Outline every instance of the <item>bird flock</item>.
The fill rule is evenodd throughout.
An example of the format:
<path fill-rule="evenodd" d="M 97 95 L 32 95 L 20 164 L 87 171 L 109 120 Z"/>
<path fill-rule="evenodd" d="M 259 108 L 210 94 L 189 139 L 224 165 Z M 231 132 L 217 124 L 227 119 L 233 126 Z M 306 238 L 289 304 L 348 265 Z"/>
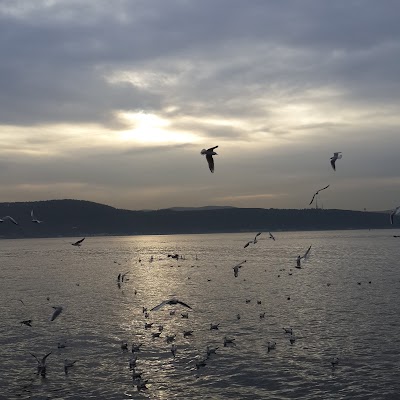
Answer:
<path fill-rule="evenodd" d="M 137 370 L 138 356 L 144 343 L 133 342 L 130 347 L 131 353 L 128 365 L 132 380 L 138 391 L 146 390 L 149 380 L 142 377 L 144 373 Z M 150 308 L 143 307 L 142 311 L 145 319 L 167 308 L 170 316 L 174 317 L 177 311 L 176 307 L 196 313 L 192 306 L 175 297 L 171 297 Z M 164 334 L 164 325 L 158 324 L 155 331 L 155 322 L 146 322 L 144 324 L 145 331 L 149 331 L 153 340 L 164 340 L 170 347 L 171 356 L 175 359 L 180 350 L 176 342 L 178 334 Z M 208 361 L 217 355 L 218 346 L 207 345 L 203 356 L 199 357 L 194 363 L 194 368 L 198 370 L 207 366 Z M 30 352 L 37 362 L 37 374 L 43 377 L 47 375 L 47 359 L 51 356 L 52 350 L 40 357 Z M 215 146 L 207 149 L 202 149 L 200 154 L 205 155 L 211 174 L 216 170 L 213 156 L 218 154 L 214 151 L 219 146 Z M 253 238 L 244 244 L 243 249 L 255 246 L 263 239 L 262 232 L 257 232 Z M 53 312 L 49 320 L 51 324 L 63 313 L 63 306 L 52 306 Z M 236 338 L 224 335 L 221 346 L 226 347 L 236 347 Z M 307 260 L 312 246 L 310 245 L 302 256 L 298 255 L 294 267 L 301 269 L 301 260 Z M 290 344 L 295 344 L 296 338 L 292 327 L 283 327 L 283 334 L 288 335 Z M 117 284 L 119 288 L 130 279 L 126 277 L 130 271 L 117 274 Z M 238 278 L 239 272 L 247 262 L 247 258 L 232 267 L 234 278 Z M 330 161 L 332 169 L 336 172 L 336 161 L 342 158 L 341 152 L 335 152 Z M 67 375 L 77 361 L 64 359 L 64 371 Z M 0 219 L 1 223 L 9 222 L 15 225 L 20 225 L 12 216 L 6 215 Z M 277 343 L 271 340 L 266 342 L 266 349 L 268 353 L 276 349 Z M 394 219 L 400 212 L 400 206 L 390 212 L 390 223 L 394 224 Z M 30 214 L 32 224 L 39 224 L 44 223 L 36 217 L 33 208 Z M 32 329 L 33 319 L 24 319 L 19 324 Z M 311 205 L 321 191 L 328 189 L 331 185 L 327 185 L 314 193 L 309 205 Z M 218 331 L 220 326 L 219 322 L 210 322 L 209 331 Z M 194 335 L 194 331 L 189 329 L 182 332 L 182 337 L 189 338 Z M 82 247 L 85 237 L 69 244 L 75 247 Z M 129 351 L 128 341 L 123 340 L 120 347 L 123 352 Z M 332 368 L 336 368 L 339 363 L 339 357 L 333 357 L 330 363 Z M 189 319 L 189 311 L 180 311 L 180 318 Z M 178 261 L 180 258 L 178 254 L 168 254 L 167 257 Z M 267 239 L 276 242 L 276 237 L 269 231 Z M 262 311 L 259 315 L 260 320 L 265 318 L 266 313 Z M 58 348 L 64 348 L 66 343 L 59 343 Z M 236 317 L 239 321 L 242 317 L 237 313 Z M 250 303 L 251 299 L 246 299 L 246 303 Z M 288 275 L 292 275 L 292 270 L 290 269 Z M 262 304 L 259 299 L 256 304 Z M 152 256 L 150 262 L 154 261 Z M 20 299 L 21 303 L 25 303 Z"/>

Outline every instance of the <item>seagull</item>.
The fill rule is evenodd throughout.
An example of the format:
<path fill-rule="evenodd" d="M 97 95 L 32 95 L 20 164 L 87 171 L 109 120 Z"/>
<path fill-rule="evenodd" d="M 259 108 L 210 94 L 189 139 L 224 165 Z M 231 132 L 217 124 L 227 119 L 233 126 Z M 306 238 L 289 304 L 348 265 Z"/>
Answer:
<path fill-rule="evenodd" d="M 218 328 L 220 324 L 219 323 L 217 324 L 212 324 L 211 322 L 210 326 L 210 330 L 216 330 L 220 329 Z"/>
<path fill-rule="evenodd" d="M 51 307 L 55 310 L 54 311 L 53 314 L 50 320 L 50 321 L 54 321 L 57 317 L 63 310 L 63 307 L 59 306 L 58 307 L 54 306 Z"/>
<path fill-rule="evenodd" d="M 202 149 L 201 152 L 202 155 L 206 155 L 206 157 L 208 164 L 209 168 L 212 174 L 214 171 L 214 160 L 212 156 L 218 154 L 213 150 L 219 147 L 218 146 L 214 146 L 206 150 L 207 149 Z"/>
<path fill-rule="evenodd" d="M 246 261 L 245 259 L 243 262 L 242 260 L 242 262 L 238 264 L 233 267 L 234 273 L 234 277 L 238 277 L 239 270 Z"/>
<path fill-rule="evenodd" d="M 211 354 L 216 354 L 216 352 L 219 347 L 211 348 L 213 347 L 207 346 L 206 353 L 207 351 L 207 359 L 209 358 Z"/>
<path fill-rule="evenodd" d="M 342 158 L 342 154 L 341 153 L 343 152 L 334 152 L 334 156 L 330 158 L 331 161 L 330 162 L 333 169 L 334 170 L 336 171 L 335 163 L 337 159 L 341 159 Z"/>
<path fill-rule="evenodd" d="M 331 362 L 332 368 L 333 368 L 339 364 L 339 358 L 337 357 L 333 357 L 335 358 L 332 358 Z"/>
<path fill-rule="evenodd" d="M 41 221 L 35 218 L 34 215 L 34 211 L 32 208 L 31 213 L 32 222 L 35 223 L 39 224 L 43 222 L 44 221 Z"/>
<path fill-rule="evenodd" d="M 177 349 L 177 345 L 176 344 L 172 344 L 171 348 L 171 352 L 174 358 L 175 358 Z"/>
<path fill-rule="evenodd" d="M 273 236 L 271 232 L 269 232 L 269 238 L 274 240 L 275 242 L 275 237 Z"/>
<path fill-rule="evenodd" d="M 53 353 L 51 352 L 50 352 L 47 354 L 40 360 L 32 353 L 30 353 L 36 360 L 38 364 L 37 366 L 38 372 L 39 373 L 41 373 L 43 377 L 46 373 L 46 360 L 49 355 Z"/>
<path fill-rule="evenodd" d="M 268 352 L 269 352 L 274 349 L 276 348 L 276 342 L 268 342 L 267 345 Z"/>
<path fill-rule="evenodd" d="M 319 192 L 324 190 L 328 188 L 331 185 L 327 185 L 327 186 L 316 191 L 313 196 L 309 204 L 310 206 L 313 203 L 314 199 L 319 193 Z"/>
<path fill-rule="evenodd" d="M 293 329 L 289 327 L 290 328 L 283 328 L 285 332 L 283 333 L 290 334 L 292 335 L 293 333 Z"/>
<path fill-rule="evenodd" d="M 13 224 L 18 225 L 19 225 L 18 223 L 13 217 L 9 216 L 5 216 L 0 219 L 0 223 L 7 221 L 5 220 L 10 220 Z"/>
<path fill-rule="evenodd" d="M 81 239 L 73 243 L 70 243 L 74 246 L 76 246 L 80 247 L 82 242 L 86 239 L 84 238 Z"/>
<path fill-rule="evenodd" d="M 171 300 L 166 300 L 151 309 L 150 311 L 156 311 L 168 304 L 169 305 L 174 305 L 179 304 L 190 309 L 192 309 L 190 306 L 183 302 L 177 299 L 169 299 Z"/>
<path fill-rule="evenodd" d="M 30 318 L 29 320 L 25 320 L 20 322 L 22 324 L 24 324 L 30 327 L 32 327 L 31 322 L 32 324 L 32 320 Z"/>
<path fill-rule="evenodd" d="M 390 223 L 393 224 L 394 222 L 394 216 L 396 216 L 400 211 L 400 206 L 396 207 L 390 214 Z"/>
<path fill-rule="evenodd" d="M 235 341 L 234 343 L 235 339 L 233 338 L 229 338 L 225 336 L 224 339 L 224 347 L 228 347 L 226 346 L 231 345 L 236 346 Z"/>
<path fill-rule="evenodd" d="M 76 362 L 76 360 L 72 361 L 71 361 L 67 359 L 65 359 L 64 362 L 64 371 L 67 376 L 68 372 L 68 369 L 72 367 L 73 367 L 73 366 Z"/>

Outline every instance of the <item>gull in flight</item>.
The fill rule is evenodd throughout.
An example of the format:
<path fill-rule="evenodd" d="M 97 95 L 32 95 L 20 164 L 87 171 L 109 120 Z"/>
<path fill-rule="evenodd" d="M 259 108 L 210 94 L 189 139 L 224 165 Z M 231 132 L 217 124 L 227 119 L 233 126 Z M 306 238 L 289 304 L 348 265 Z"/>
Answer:
<path fill-rule="evenodd" d="M 251 243 L 256 244 L 258 242 L 257 238 L 260 234 L 261 236 L 261 232 L 260 232 L 256 234 L 254 240 L 252 240 L 246 243 L 244 247 L 244 248 L 248 247 Z"/>
<path fill-rule="evenodd" d="M 29 320 L 25 320 L 20 322 L 22 324 L 26 325 L 30 327 L 32 327 L 31 322 L 32 324 L 32 320 L 30 318 Z"/>
<path fill-rule="evenodd" d="M 32 353 L 30 353 L 36 360 L 38 364 L 37 366 L 38 372 L 42 374 L 42 376 L 45 376 L 46 372 L 46 360 L 49 355 L 53 353 L 51 352 L 47 354 L 40 360 Z"/>
<path fill-rule="evenodd" d="M 73 367 L 73 366 L 76 362 L 76 360 L 72 361 L 71 361 L 67 359 L 65 359 L 64 362 L 64 371 L 67 376 L 68 372 L 68 369 L 72 367 Z"/>
<path fill-rule="evenodd" d="M 86 238 L 83 238 L 73 243 L 70 243 L 74 246 L 76 246 L 80 247 L 82 243 L 85 239 Z"/>
<path fill-rule="evenodd" d="M 158 305 L 152 308 L 150 311 L 156 311 L 166 305 L 174 305 L 179 304 L 190 309 L 192 309 L 192 307 L 191 307 L 185 303 L 177 299 L 169 299 L 171 300 L 166 300 L 162 302 Z"/>
<path fill-rule="evenodd" d="M 274 240 L 275 242 L 275 237 L 273 236 L 271 232 L 269 232 L 269 238 Z"/>
<path fill-rule="evenodd" d="M 396 216 L 400 211 L 400 206 L 396 207 L 390 214 L 390 223 L 393 224 L 394 222 L 394 216 Z"/>
<path fill-rule="evenodd" d="M 32 222 L 35 223 L 39 224 L 43 222 L 44 221 L 41 221 L 36 218 L 35 218 L 34 214 L 34 210 L 32 208 L 31 213 Z"/>
<path fill-rule="evenodd" d="M 333 169 L 334 170 L 336 171 L 336 168 L 335 163 L 337 159 L 341 159 L 342 158 L 342 154 L 341 153 L 343 152 L 334 152 L 334 156 L 330 158 L 331 161 L 330 162 Z"/>
<path fill-rule="evenodd" d="M 212 174 L 214 171 L 214 160 L 212 156 L 218 154 L 213 150 L 219 147 L 218 146 L 214 146 L 206 150 L 207 149 L 202 149 L 201 152 L 202 155 L 206 155 L 206 157 L 208 164 L 209 168 Z"/>
<path fill-rule="evenodd" d="M 52 316 L 50 320 L 50 321 L 54 321 L 58 316 L 59 315 L 60 315 L 63 309 L 63 307 L 59 306 L 58 307 L 54 306 L 53 307 L 51 307 L 55 310 L 54 311 Z"/>
<path fill-rule="evenodd" d="M 13 217 L 9 216 L 5 216 L 0 219 L 0 223 L 7 221 L 5 220 L 10 220 L 13 224 L 18 225 L 19 225 L 18 223 Z"/>
<path fill-rule="evenodd" d="M 234 273 L 234 277 L 238 277 L 239 270 L 246 261 L 245 259 L 243 262 L 242 260 L 242 262 L 238 264 L 233 267 Z"/>
<path fill-rule="evenodd" d="M 331 185 L 327 185 L 327 186 L 316 191 L 313 196 L 309 204 L 310 206 L 313 203 L 314 199 L 319 193 L 319 192 L 324 190 L 328 188 Z"/>

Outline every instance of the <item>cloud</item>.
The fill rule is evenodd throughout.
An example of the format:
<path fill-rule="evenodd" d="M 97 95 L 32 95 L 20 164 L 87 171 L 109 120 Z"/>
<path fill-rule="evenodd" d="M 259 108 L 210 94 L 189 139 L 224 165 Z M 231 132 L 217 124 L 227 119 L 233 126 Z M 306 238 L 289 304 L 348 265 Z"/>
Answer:
<path fill-rule="evenodd" d="M 397 159 L 400 93 L 397 75 L 400 65 L 400 26 L 397 20 L 400 4 L 395 0 L 334 2 L 274 0 L 270 1 L 208 0 L 194 2 L 181 0 L 94 1 L 76 0 L 4 1 L 0 2 L 0 50 L 2 57 L 0 68 L 0 146 L 0 184 L 7 190 L 6 199 L 23 200 L 28 187 L 40 198 L 69 194 L 126 208 L 161 208 L 178 205 L 203 205 L 231 201 L 235 204 L 260 206 L 302 207 L 303 199 L 321 183 L 359 182 L 345 187 L 347 193 L 337 196 L 331 191 L 332 206 L 357 207 L 374 186 L 386 195 L 380 197 L 371 194 L 370 207 L 382 208 L 400 193 L 391 186 L 399 176 Z M 200 149 L 219 144 L 215 175 L 210 175 Z M 340 150 L 345 154 L 333 176 L 329 164 L 330 153 Z M 386 184 L 378 186 L 376 179 Z"/>

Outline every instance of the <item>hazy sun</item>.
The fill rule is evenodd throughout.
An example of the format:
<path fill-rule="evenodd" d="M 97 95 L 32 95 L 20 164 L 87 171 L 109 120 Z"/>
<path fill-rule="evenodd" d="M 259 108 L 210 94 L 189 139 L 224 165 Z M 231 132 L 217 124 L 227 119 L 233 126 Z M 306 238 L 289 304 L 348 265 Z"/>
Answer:
<path fill-rule="evenodd" d="M 179 143 L 196 142 L 199 140 L 198 136 L 193 133 L 189 132 L 178 131 L 171 129 L 171 122 L 154 114 L 142 112 L 119 112 L 119 117 L 132 124 L 132 128 L 121 133 L 121 140 L 134 141 L 142 143 Z"/>

